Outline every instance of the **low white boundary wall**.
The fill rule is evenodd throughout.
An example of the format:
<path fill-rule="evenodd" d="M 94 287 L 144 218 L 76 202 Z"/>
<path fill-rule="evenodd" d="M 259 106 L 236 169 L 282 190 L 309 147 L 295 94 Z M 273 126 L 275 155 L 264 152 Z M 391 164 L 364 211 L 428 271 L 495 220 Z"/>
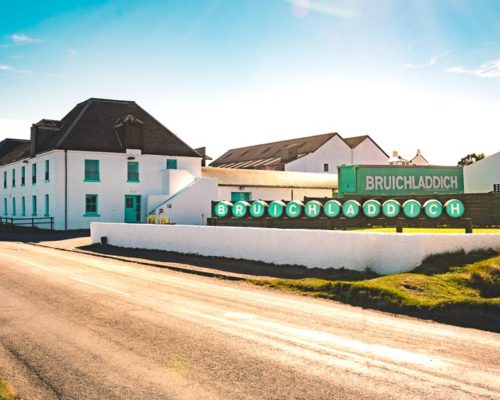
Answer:
<path fill-rule="evenodd" d="M 145 249 L 153 249 L 208 256 L 214 256 L 262 261 L 279 265 L 301 265 L 311 268 L 342 268 L 361 271 L 368 267 L 380 274 L 389 274 L 408 271 L 419 265 L 429 255 L 462 250 L 466 252 L 483 248 L 500 247 L 500 234 L 410 234 L 353 232 L 318 230 L 199 226 L 177 225 L 151 225 L 112 223 L 91 223 L 91 238 L 93 243 L 99 243 L 101 236 L 107 236 L 109 244 L 116 246 Z"/>

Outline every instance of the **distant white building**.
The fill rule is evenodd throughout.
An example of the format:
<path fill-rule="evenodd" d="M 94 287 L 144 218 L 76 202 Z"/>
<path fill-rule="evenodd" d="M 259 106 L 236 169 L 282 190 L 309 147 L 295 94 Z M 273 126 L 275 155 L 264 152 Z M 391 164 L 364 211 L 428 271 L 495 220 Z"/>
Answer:
<path fill-rule="evenodd" d="M 23 218 L 53 217 L 55 229 L 87 229 L 92 221 L 113 222 L 146 222 L 147 216 L 165 201 L 169 201 L 169 210 L 164 214 L 176 223 L 203 224 L 210 213 L 210 201 L 218 195 L 216 181 L 203 179 L 201 175 L 201 156 L 134 102 L 98 99 L 90 99 L 79 104 L 59 121 L 44 119 L 32 126 L 30 140 L 6 139 L 0 143 L 0 212 L 2 217 L 12 218 L 15 223 L 21 223 Z M 180 204 L 179 199 L 185 196 L 189 190 L 191 199 Z M 49 225 L 39 225 L 45 229 Z"/>
<path fill-rule="evenodd" d="M 500 192 L 500 151 L 494 154 L 472 164 L 464 167 L 464 180 L 465 192 L 468 193 Z"/>
<path fill-rule="evenodd" d="M 409 160 L 399 155 L 398 151 L 394 150 L 392 154 L 388 161 L 390 165 L 399 166 L 405 166 L 412 165 L 421 166 L 425 166 L 429 165 L 428 161 L 422 156 L 420 149 L 418 149 L 416 154 L 413 158 Z"/>
<path fill-rule="evenodd" d="M 331 197 L 338 187 L 337 175 L 333 174 L 312 173 L 277 171 L 226 168 L 204 167 L 202 170 L 202 177 L 216 180 L 218 184 L 218 195 L 216 200 L 228 200 L 233 201 L 243 200 L 247 201 L 258 200 L 302 200 L 306 197 Z"/>
<path fill-rule="evenodd" d="M 223 168 L 286 171 L 318 173 L 337 173 L 337 167 L 344 164 L 373 165 L 388 164 L 388 155 L 367 135 L 343 139 L 337 132 L 319 135 L 270 143 L 266 143 L 229 150 L 210 164 L 211 167 Z"/>

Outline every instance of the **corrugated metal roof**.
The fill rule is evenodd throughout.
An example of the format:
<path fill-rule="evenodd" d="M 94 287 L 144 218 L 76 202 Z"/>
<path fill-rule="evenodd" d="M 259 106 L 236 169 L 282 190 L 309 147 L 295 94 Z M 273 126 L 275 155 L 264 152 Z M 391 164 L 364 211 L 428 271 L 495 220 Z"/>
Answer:
<path fill-rule="evenodd" d="M 333 189 L 338 187 L 337 174 L 292 172 L 257 170 L 247 169 L 208 167 L 202 167 L 202 176 L 205 178 L 213 178 L 218 180 L 219 185 L 228 186 L 272 187 L 323 189 Z"/>

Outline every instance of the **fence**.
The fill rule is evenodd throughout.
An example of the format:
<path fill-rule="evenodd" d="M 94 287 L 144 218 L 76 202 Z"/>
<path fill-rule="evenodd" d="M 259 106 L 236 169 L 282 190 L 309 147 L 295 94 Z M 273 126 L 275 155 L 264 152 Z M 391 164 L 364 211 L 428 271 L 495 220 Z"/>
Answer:
<path fill-rule="evenodd" d="M 50 230 L 53 230 L 54 224 L 54 217 L 28 217 L 22 218 L 4 217 L 0 217 L 0 225 L 7 225 L 12 227 L 15 226 L 27 226 L 33 228 L 37 227 L 40 225 L 50 225 Z"/>
<path fill-rule="evenodd" d="M 415 199 L 422 204 L 429 199 L 435 199 L 443 203 L 451 199 L 459 199 L 464 203 L 465 211 L 461 218 L 453 218 L 447 217 L 444 212 L 440 218 L 406 218 L 402 212 L 397 218 L 390 218 L 383 216 L 372 218 L 365 217 L 361 212 L 356 218 L 346 218 L 341 216 L 333 218 L 322 216 L 313 219 L 305 217 L 290 218 L 285 215 L 277 218 L 266 217 L 254 218 L 248 215 L 242 218 L 232 217 L 230 212 L 227 217 L 214 217 L 214 207 L 217 202 L 212 202 L 212 218 L 208 219 L 208 224 L 214 226 L 236 226 L 302 229 L 345 229 L 377 226 L 384 227 L 396 227 L 400 232 L 403 227 L 460 227 L 470 232 L 473 226 L 478 227 L 485 227 L 500 226 L 500 193 L 493 193 L 434 195 L 394 196 L 380 196 L 374 197 L 366 196 L 346 195 L 340 198 L 341 201 L 350 200 L 356 200 L 362 203 L 370 199 L 375 199 L 382 203 L 390 198 L 402 203 L 409 199 Z M 315 199 L 323 204 L 331 198 L 312 198 L 305 197 L 304 203 Z"/>

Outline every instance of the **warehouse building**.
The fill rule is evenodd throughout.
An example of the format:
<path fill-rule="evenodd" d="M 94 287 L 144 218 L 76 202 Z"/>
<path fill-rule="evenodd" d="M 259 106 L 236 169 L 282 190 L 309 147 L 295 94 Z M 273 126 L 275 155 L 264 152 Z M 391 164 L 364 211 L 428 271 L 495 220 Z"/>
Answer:
<path fill-rule="evenodd" d="M 250 169 L 320 173 L 337 173 L 337 166 L 355 164 L 359 165 L 372 164 L 383 165 L 388 164 L 389 157 L 371 137 L 367 135 L 348 138 L 342 138 L 337 132 L 324 134 L 238 148 L 229 150 L 210 164 L 211 167 L 224 168 Z"/>
<path fill-rule="evenodd" d="M 477 193 L 500 192 L 500 151 L 494 154 L 472 164 L 464 167 L 464 173 L 465 193 Z"/>

